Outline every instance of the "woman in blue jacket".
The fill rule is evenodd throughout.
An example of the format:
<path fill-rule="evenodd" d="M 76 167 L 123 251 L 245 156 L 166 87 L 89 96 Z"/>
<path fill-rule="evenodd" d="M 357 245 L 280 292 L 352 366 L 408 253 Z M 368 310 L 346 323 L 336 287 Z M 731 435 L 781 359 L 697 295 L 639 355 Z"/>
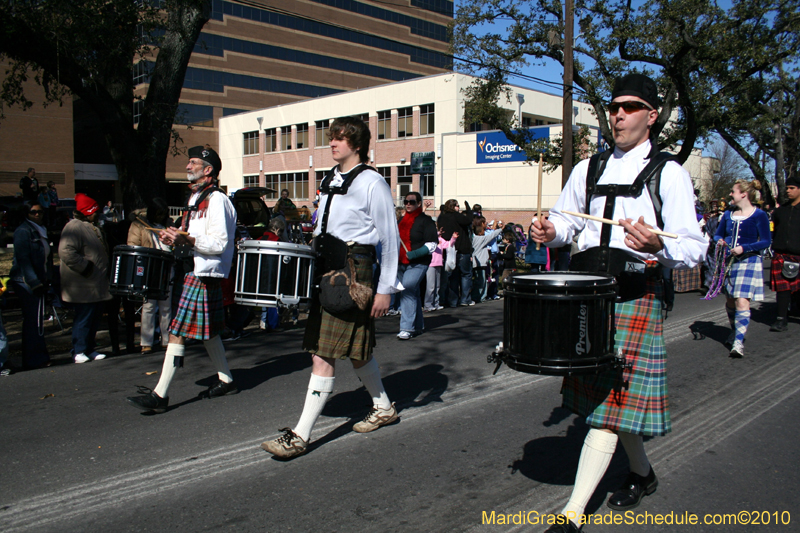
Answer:
<path fill-rule="evenodd" d="M 758 181 L 737 180 L 730 192 L 732 211 L 726 211 L 721 219 L 715 235 L 715 240 L 726 245 L 733 256 L 733 263 L 725 283 L 724 291 L 727 297 L 726 309 L 732 329 L 727 343 L 733 345 L 729 356 L 739 358 L 743 356 L 743 344 L 750 319 L 750 300 L 763 301 L 763 260 L 760 252 L 770 247 L 771 241 L 768 215 L 753 205 L 757 192 L 761 187 Z"/>
<path fill-rule="evenodd" d="M 25 204 L 23 208 L 27 213 L 26 219 L 14 232 L 14 252 L 13 265 L 10 272 L 11 284 L 15 293 L 20 300 L 23 316 L 22 350 L 24 367 L 29 369 L 45 366 L 50 361 L 44 335 L 44 320 L 45 298 L 52 272 L 52 259 L 51 248 L 43 222 L 45 211 L 43 207 L 36 203 L 29 206 Z"/>

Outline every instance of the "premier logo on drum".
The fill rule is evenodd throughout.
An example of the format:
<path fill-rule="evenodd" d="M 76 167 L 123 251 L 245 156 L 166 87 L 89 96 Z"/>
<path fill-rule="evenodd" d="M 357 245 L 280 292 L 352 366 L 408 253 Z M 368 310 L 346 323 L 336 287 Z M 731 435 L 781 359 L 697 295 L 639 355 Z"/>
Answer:
<path fill-rule="evenodd" d="M 575 346 L 575 349 L 578 354 L 588 354 L 591 350 L 591 344 L 588 338 L 588 310 L 586 304 L 581 304 L 579 315 L 579 339 Z"/>

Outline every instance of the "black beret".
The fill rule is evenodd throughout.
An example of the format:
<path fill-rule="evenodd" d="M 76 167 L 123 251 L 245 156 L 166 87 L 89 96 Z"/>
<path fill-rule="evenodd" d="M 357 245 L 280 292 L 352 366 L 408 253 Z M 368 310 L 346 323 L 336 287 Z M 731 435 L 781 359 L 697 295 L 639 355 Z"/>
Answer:
<path fill-rule="evenodd" d="M 214 168 L 216 175 L 222 170 L 222 163 L 217 153 L 211 148 L 207 146 L 199 146 L 199 145 L 189 149 L 188 154 L 189 158 L 197 158 L 207 162 L 209 164 Z"/>
<path fill-rule="evenodd" d="M 790 177 L 785 180 L 785 185 L 788 186 L 793 186 L 799 188 L 800 188 L 800 178 L 794 177 Z"/>
<path fill-rule="evenodd" d="M 647 103 L 653 108 L 657 110 L 661 104 L 656 83 L 650 78 L 642 74 L 632 73 L 615 80 L 614 88 L 612 94 L 612 100 L 620 96 L 635 96 Z"/>

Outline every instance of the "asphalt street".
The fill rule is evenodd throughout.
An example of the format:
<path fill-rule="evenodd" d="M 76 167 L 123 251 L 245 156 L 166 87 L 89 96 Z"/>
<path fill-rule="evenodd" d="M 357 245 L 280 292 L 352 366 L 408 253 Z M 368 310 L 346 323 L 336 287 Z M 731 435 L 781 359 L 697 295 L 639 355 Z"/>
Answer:
<path fill-rule="evenodd" d="M 163 354 L 119 356 L 81 365 L 70 364 L 16 374 L 0 381 L 0 530 L 5 532 L 286 531 L 360 532 L 543 531 L 548 526 L 535 523 L 541 515 L 560 511 L 569 495 L 587 425 L 560 406 L 560 378 L 518 373 L 503 366 L 495 376 L 485 358 L 502 338 L 503 305 L 500 301 L 425 314 L 426 333 L 409 341 L 397 340 L 398 318 L 379 319 L 377 356 L 389 397 L 399 405 L 400 422 L 369 434 L 354 433 L 351 427 L 369 410 L 370 399 L 346 361 L 338 366 L 335 389 L 313 433 L 310 453 L 286 463 L 274 459 L 258 446 L 263 440 L 277 437 L 279 428 L 294 425 L 301 413 L 310 371 L 310 357 L 301 351 L 302 329 L 270 334 L 259 332 L 228 345 L 228 358 L 241 394 L 210 400 L 198 397 L 216 377 L 202 344 L 191 346 L 170 390 L 171 409 L 160 415 L 144 414 L 124 402 L 141 386 L 155 387 Z M 588 509 L 595 521 L 630 520 L 634 523 L 586 525 L 584 532 L 635 531 L 800 531 L 800 477 L 797 414 L 800 407 L 800 323 L 792 318 L 788 333 L 769 333 L 775 312 L 774 295 L 767 290 L 766 302 L 755 303 L 743 360 L 730 359 L 723 343 L 729 331 L 721 297 L 706 303 L 696 293 L 680 294 L 665 326 L 673 432 L 667 436 L 647 440 L 645 445 L 661 485 L 629 516 L 611 512 L 604 502 L 625 478 L 628 463 L 620 446 Z M 692 515 L 699 521 L 693 525 L 674 525 Z M 652 524 L 656 516 L 672 524 Z"/>

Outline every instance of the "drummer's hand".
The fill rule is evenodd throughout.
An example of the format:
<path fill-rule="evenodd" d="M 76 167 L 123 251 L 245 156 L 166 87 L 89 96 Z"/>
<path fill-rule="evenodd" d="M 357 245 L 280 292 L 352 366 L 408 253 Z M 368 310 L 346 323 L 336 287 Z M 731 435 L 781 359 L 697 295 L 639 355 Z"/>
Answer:
<path fill-rule="evenodd" d="M 384 316 L 388 310 L 391 302 L 391 294 L 379 294 L 375 293 L 374 300 L 372 308 L 371 315 L 374 318 L 376 318 Z"/>
<path fill-rule="evenodd" d="M 542 218 L 541 223 L 538 219 L 532 222 L 530 233 L 535 243 L 546 243 L 552 241 L 556 236 L 555 225 L 547 219 Z"/>
<path fill-rule="evenodd" d="M 625 245 L 632 249 L 644 253 L 655 254 L 662 250 L 664 246 L 659 236 L 651 232 L 652 226 L 646 224 L 643 217 L 641 217 L 635 222 L 631 219 L 620 219 L 619 223 L 625 230 Z"/>
<path fill-rule="evenodd" d="M 744 251 L 742 246 L 735 246 L 731 251 L 732 254 L 736 256 L 738 256 L 744 253 Z"/>
<path fill-rule="evenodd" d="M 195 239 L 189 235 L 185 235 L 176 228 L 170 227 L 160 231 L 160 238 L 163 243 L 171 246 L 187 244 L 191 246 L 195 246 Z"/>

